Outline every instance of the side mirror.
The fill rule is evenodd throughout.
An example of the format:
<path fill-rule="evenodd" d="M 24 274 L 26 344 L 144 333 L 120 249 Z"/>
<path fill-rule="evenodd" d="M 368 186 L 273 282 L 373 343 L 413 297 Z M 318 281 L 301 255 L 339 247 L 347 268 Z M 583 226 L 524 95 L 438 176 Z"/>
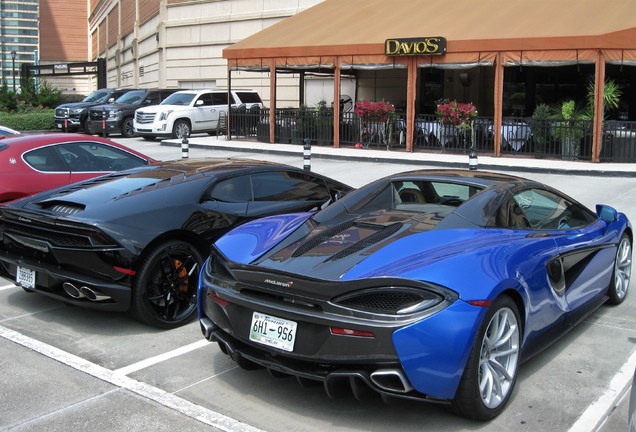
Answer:
<path fill-rule="evenodd" d="M 617 210 L 607 205 L 597 204 L 596 207 L 596 213 L 598 217 L 602 220 L 606 222 L 614 222 L 618 220 L 618 214 Z"/>
<path fill-rule="evenodd" d="M 195 103 L 195 105 L 196 107 L 201 106 L 203 106 L 204 102 L 203 100 L 197 100 Z"/>

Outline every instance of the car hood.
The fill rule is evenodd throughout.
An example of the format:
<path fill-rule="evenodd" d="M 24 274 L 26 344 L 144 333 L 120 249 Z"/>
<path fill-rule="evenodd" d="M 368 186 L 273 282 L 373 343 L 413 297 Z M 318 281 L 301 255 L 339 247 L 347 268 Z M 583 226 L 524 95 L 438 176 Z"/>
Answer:
<path fill-rule="evenodd" d="M 138 104 L 118 103 L 114 103 L 112 104 L 100 105 L 96 107 L 93 107 L 92 110 L 104 111 L 121 110 L 134 109 L 136 108 L 140 105 Z"/>
<path fill-rule="evenodd" d="M 98 103 L 92 102 L 78 102 L 74 103 L 68 103 L 60 105 L 56 108 L 66 108 L 70 109 L 75 108 L 88 108 L 93 106 L 98 105 Z"/>
<path fill-rule="evenodd" d="M 508 244 L 511 240 L 510 230 L 486 229 L 479 227 L 447 228 L 441 223 L 445 215 L 437 213 L 422 214 L 397 211 L 381 211 L 365 216 L 351 217 L 336 224 L 313 225 L 306 215 L 298 215 L 294 218 L 280 216 L 256 221 L 242 226 L 230 232 L 216 242 L 217 249 L 229 259 L 239 263 L 312 278 L 339 280 L 392 276 L 396 277 L 421 278 L 424 266 L 433 271 L 437 263 L 485 249 L 496 249 Z"/>
<path fill-rule="evenodd" d="M 192 107 L 189 105 L 165 105 L 153 105 L 148 107 L 140 108 L 136 111 L 147 113 L 156 113 L 165 111 L 169 111 L 184 110 Z"/>

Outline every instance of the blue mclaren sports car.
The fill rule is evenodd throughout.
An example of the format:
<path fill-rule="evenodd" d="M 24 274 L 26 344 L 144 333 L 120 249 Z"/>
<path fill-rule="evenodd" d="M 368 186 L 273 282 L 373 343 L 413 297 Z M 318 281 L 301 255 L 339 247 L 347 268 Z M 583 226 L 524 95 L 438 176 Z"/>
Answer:
<path fill-rule="evenodd" d="M 359 398 L 376 392 L 384 398 L 399 397 L 445 404 L 458 415 L 481 420 L 492 419 L 504 409 L 514 388 L 520 363 L 539 352 L 605 302 L 618 305 L 626 298 L 631 274 L 633 231 L 627 216 L 606 205 L 596 205 L 596 212 L 549 186 L 520 177 L 468 170 L 420 170 L 393 175 L 370 183 L 320 211 L 273 216 L 242 225 L 217 240 L 202 271 L 198 290 L 199 318 L 203 335 L 244 368 L 266 367 L 273 375 L 294 375 L 300 383 L 322 382 L 328 394 L 334 397 L 345 388 Z"/>

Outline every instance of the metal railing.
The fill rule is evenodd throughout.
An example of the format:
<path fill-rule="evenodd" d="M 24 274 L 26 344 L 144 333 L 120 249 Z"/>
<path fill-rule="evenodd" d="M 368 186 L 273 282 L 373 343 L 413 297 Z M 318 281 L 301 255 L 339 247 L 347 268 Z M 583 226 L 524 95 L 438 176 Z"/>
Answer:
<path fill-rule="evenodd" d="M 592 120 L 538 119 L 518 117 L 504 117 L 501 127 L 501 155 L 588 161 L 592 160 Z M 478 117 L 472 130 L 459 128 L 440 124 L 436 115 L 418 115 L 415 120 L 414 141 L 414 150 L 437 151 L 468 154 L 473 144 L 480 155 L 492 155 L 494 151 L 494 129 L 492 117 Z M 300 108 L 276 109 L 275 122 L 275 143 L 302 144 L 308 138 L 313 145 L 333 145 L 333 111 L 329 108 L 321 110 Z M 359 144 L 371 148 L 405 148 L 406 136 L 404 113 L 398 113 L 389 122 L 363 121 L 352 111 L 341 113 L 340 126 L 340 146 L 352 146 Z M 600 160 L 604 162 L 636 163 L 636 121 L 605 121 L 603 125 L 603 138 L 601 143 Z M 269 108 L 256 110 L 233 110 L 231 121 L 233 135 L 252 138 L 269 143 Z"/>

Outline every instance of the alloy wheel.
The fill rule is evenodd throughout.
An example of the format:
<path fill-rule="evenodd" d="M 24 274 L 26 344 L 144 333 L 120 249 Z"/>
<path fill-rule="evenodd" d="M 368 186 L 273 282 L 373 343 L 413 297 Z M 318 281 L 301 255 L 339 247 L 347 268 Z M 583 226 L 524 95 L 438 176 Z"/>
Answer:
<path fill-rule="evenodd" d="M 510 309 L 505 307 L 498 310 L 493 316 L 489 323 L 481 345 L 479 365 L 479 389 L 482 401 L 487 408 L 494 409 L 501 405 L 505 400 L 513 385 L 518 362 L 520 333 L 519 327 L 515 313 Z"/>

